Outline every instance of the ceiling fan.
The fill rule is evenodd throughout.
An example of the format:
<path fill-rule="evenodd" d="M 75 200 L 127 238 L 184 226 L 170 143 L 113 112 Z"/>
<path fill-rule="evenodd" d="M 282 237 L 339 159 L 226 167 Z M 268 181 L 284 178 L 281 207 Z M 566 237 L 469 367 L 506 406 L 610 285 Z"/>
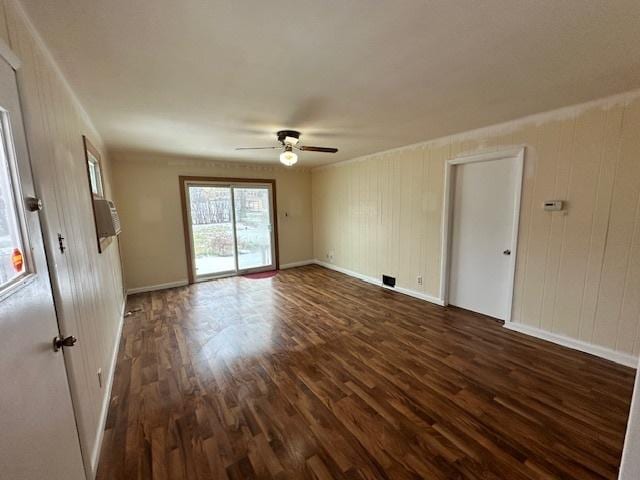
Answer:
<path fill-rule="evenodd" d="M 277 140 L 282 144 L 278 146 L 258 147 L 244 147 L 236 148 L 236 150 L 250 150 L 273 149 L 283 149 L 283 151 L 280 155 L 280 162 L 287 166 L 292 166 L 297 162 L 298 157 L 294 150 L 330 153 L 336 153 L 339 149 L 328 147 L 320 147 L 299 145 L 300 132 L 293 130 L 282 130 L 277 132 Z"/>

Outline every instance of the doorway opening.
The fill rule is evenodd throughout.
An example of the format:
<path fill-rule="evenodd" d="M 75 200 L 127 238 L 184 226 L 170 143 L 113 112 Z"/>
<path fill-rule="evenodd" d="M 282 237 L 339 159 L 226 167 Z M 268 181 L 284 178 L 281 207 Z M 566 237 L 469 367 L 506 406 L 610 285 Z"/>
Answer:
<path fill-rule="evenodd" d="M 500 151 L 463 156 L 447 161 L 445 173 L 445 204 L 443 220 L 443 231 L 441 277 L 441 296 L 445 305 L 449 304 L 496 318 L 505 322 L 511 321 L 516 262 L 517 242 L 524 158 L 524 146 Z"/>
<path fill-rule="evenodd" d="M 189 282 L 191 283 L 240 274 L 261 272 L 278 269 L 277 226 L 275 196 L 275 180 L 265 180 L 199 177 L 180 177 L 184 227 L 188 266 Z"/>

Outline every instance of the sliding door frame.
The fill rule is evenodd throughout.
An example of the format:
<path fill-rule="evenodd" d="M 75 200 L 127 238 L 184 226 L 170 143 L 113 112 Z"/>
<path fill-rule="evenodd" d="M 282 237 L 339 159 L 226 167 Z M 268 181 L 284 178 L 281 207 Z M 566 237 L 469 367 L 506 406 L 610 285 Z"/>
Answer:
<path fill-rule="evenodd" d="M 192 244 L 190 232 L 187 187 L 188 183 L 207 183 L 227 185 L 231 187 L 243 184 L 250 186 L 256 184 L 255 186 L 264 185 L 270 186 L 271 192 L 273 236 L 274 266 L 277 271 L 279 268 L 279 251 L 278 228 L 276 193 L 276 183 L 275 179 L 261 179 L 226 177 L 188 176 L 179 176 L 179 181 L 181 201 L 185 246 L 188 276 L 188 280 L 190 284 L 196 283 L 198 281 L 194 272 L 194 268 Z M 233 223 L 234 244 L 235 243 L 236 231 L 235 220 Z M 234 219 L 235 217 L 235 210 L 232 204 L 232 213 Z M 233 191 L 232 192 L 232 203 L 234 202 Z M 238 272 L 238 268 L 233 274 L 234 276 Z M 236 254 L 236 268 L 238 260 Z"/>

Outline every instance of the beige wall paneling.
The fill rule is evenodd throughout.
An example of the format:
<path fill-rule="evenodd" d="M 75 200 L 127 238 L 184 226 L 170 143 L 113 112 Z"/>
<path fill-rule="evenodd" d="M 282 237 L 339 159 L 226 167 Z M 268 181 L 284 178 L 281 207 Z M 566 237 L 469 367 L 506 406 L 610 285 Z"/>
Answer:
<path fill-rule="evenodd" d="M 604 112 L 607 116 L 603 119 L 602 142 L 600 152 L 599 169 L 597 173 L 597 186 L 594 190 L 594 204 L 591 235 L 590 236 L 590 246 L 581 305 L 579 339 L 589 342 L 593 341 L 593 336 L 603 260 L 608 234 L 612 195 L 616 171 L 619 163 L 620 138 L 624 109 L 621 105 Z"/>
<path fill-rule="evenodd" d="M 549 231 L 546 243 L 544 267 L 544 274 L 542 278 L 542 295 L 540 299 L 540 314 L 536 317 L 535 310 L 530 314 L 534 317 L 521 317 L 522 322 L 547 331 L 553 331 L 553 320 L 557 297 L 563 294 L 559 290 L 558 279 L 564 234 L 571 204 L 566 205 L 567 215 L 561 212 L 546 215 L 549 226 Z M 546 153 L 543 149 L 539 154 L 554 155 L 555 161 L 553 188 L 554 192 L 553 197 L 546 200 L 567 199 L 572 159 L 571 151 L 573 144 L 574 133 L 576 121 L 573 119 L 550 123 L 551 132 L 558 132 L 559 136 L 556 153 L 552 139 Z M 536 304 L 532 294 L 530 303 Z M 537 280 L 533 277 L 533 281 Z"/>
<path fill-rule="evenodd" d="M 396 236 L 394 248 L 398 256 L 398 271 L 406 272 L 405 276 L 397 285 L 406 288 L 418 289 L 417 282 L 417 275 L 421 273 L 420 250 L 418 246 L 418 237 L 415 220 L 418 216 L 416 207 L 420 202 L 420 196 L 417 190 L 415 179 L 421 180 L 422 167 L 419 163 L 421 152 L 412 149 L 405 152 L 397 161 L 398 171 L 398 184 L 403 187 L 399 189 L 398 196 L 399 206 L 397 218 L 398 225 L 394 232 Z"/>
<path fill-rule="evenodd" d="M 619 358 L 628 363 L 630 356 L 640 354 L 640 137 L 640 92 L 634 92 L 487 128 L 314 169 L 312 173 L 314 257 L 356 274 L 379 279 L 383 273 L 396 276 L 400 287 L 431 297 L 440 296 L 440 264 L 444 162 L 458 155 L 519 145 L 526 146 L 513 312 L 513 320 L 533 334 L 538 329 L 579 348 L 601 347 L 622 354 Z M 557 199 L 567 201 L 567 212 L 543 212 L 542 201 Z M 334 261 L 329 263 L 326 254 L 334 250 Z M 417 285 L 416 276 L 423 274 L 423 286 Z M 355 208 L 361 213 L 357 217 L 350 213 Z"/>
<path fill-rule="evenodd" d="M 7 27 L 6 16 L 6 11 L 4 3 L 4 0 L 0 0 L 0 38 L 8 45 L 10 45 L 9 35 Z"/>
<path fill-rule="evenodd" d="M 552 330 L 557 333 L 578 339 L 581 320 L 580 315 L 588 261 L 590 254 L 592 228 L 603 137 L 604 120 L 606 112 L 598 108 L 587 112 L 576 119 L 573 144 L 572 160 L 568 188 L 568 198 L 577 199 L 570 203 L 565 225 L 558 276 L 558 293 L 552 321 Z M 530 262 L 536 261 L 537 256 L 530 255 Z"/>
<path fill-rule="evenodd" d="M 311 177 L 309 170 L 298 168 L 290 169 L 278 166 L 236 164 L 141 153 L 118 152 L 113 154 L 113 174 L 116 200 L 123 228 L 121 244 L 126 285 L 129 290 L 134 290 L 172 286 L 183 284 L 187 281 L 187 268 L 178 180 L 179 175 L 196 176 L 251 178 L 267 178 L 276 180 L 277 207 L 280 259 L 281 266 L 297 262 L 309 261 L 313 258 L 312 251 Z"/>
<path fill-rule="evenodd" d="M 97 251 L 81 135 L 86 134 L 100 146 L 100 139 L 87 116 L 52 60 L 48 52 L 19 5 L 14 0 L 4 0 L 10 44 L 22 61 L 18 76 L 36 187 L 45 204 L 42 214 L 48 254 L 52 271 L 56 302 L 62 333 L 79 337 L 79 344 L 65 353 L 86 469 L 90 475 L 95 470 L 108 398 L 108 390 L 122 317 L 123 299 L 117 241 L 101 256 Z M 108 195 L 110 191 L 108 160 L 103 152 L 104 179 Z M 58 232 L 65 237 L 67 249 L 63 255 L 58 249 Z M 99 385 L 97 373 L 100 368 L 103 373 L 103 386 Z"/>
<path fill-rule="evenodd" d="M 437 297 L 441 288 L 440 274 L 441 266 L 440 255 L 432 255 L 432 252 L 440 252 L 442 247 L 441 227 L 442 223 L 444 194 L 444 170 L 446 161 L 449 157 L 449 145 L 429 149 L 425 148 L 425 155 L 428 159 L 428 175 L 426 183 L 427 209 L 424 224 L 427 240 L 422 246 L 424 250 L 422 257 L 425 262 L 425 276 L 424 293 Z"/>
<path fill-rule="evenodd" d="M 554 186 L 555 166 L 558 139 L 560 135 L 556 123 L 544 125 L 540 133 L 540 138 L 548 136 L 549 140 L 535 149 L 529 148 L 526 153 L 528 163 L 536 162 L 538 173 L 538 179 L 533 186 L 532 196 L 533 208 L 532 214 L 529 218 L 531 232 L 535 232 L 536 240 L 529 245 L 529 258 L 544 258 L 547 253 L 552 219 L 553 215 L 539 208 L 543 201 L 555 198 Z M 522 299 L 519 313 L 521 321 L 526 318 L 528 323 L 536 327 L 540 327 L 545 271 L 545 262 L 527 262 L 524 277 L 522 281 L 523 289 L 531 293 Z"/>
<path fill-rule="evenodd" d="M 639 353 L 633 341 L 637 341 L 639 312 L 638 295 L 640 288 L 640 265 L 638 261 L 638 244 L 640 240 L 638 233 L 640 219 L 638 215 L 640 188 L 640 126 L 640 99 L 635 101 L 625 109 L 622 126 L 619 163 L 616 170 L 609 222 L 609 232 L 603 265 L 593 337 L 595 342 L 627 351 L 633 348 Z"/>

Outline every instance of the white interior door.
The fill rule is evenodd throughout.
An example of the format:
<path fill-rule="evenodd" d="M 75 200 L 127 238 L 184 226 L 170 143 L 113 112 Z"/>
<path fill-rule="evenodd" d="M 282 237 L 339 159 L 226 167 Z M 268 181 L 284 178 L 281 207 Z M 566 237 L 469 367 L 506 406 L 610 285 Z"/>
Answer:
<path fill-rule="evenodd" d="M 521 177 L 521 169 L 518 156 L 498 159 L 457 164 L 453 169 L 453 200 L 451 228 L 449 304 L 508 321 L 510 317 L 513 289 L 513 276 L 516 245 L 517 214 Z"/>
<path fill-rule="evenodd" d="M 76 480 L 85 478 L 79 442 L 62 351 L 53 352 L 53 339 L 59 334 L 37 210 L 28 212 L 24 205 L 26 197 L 35 197 L 18 98 L 14 71 L 6 62 L 0 60 L 0 214 L 0 337 L 2 341 L 0 352 L 0 473 L 1 478 L 28 480 L 55 479 Z"/>

